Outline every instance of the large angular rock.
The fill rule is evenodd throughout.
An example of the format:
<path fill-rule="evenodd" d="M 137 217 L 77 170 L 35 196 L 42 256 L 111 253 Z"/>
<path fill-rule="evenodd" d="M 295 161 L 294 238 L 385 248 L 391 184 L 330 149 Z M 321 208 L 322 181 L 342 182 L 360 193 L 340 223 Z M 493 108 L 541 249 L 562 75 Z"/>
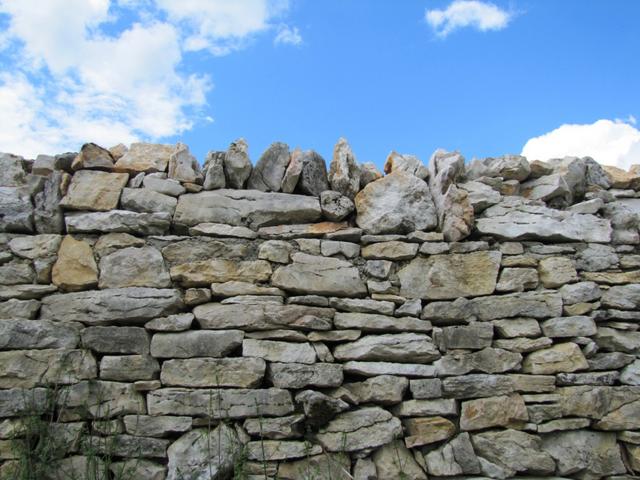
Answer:
<path fill-rule="evenodd" d="M 429 169 L 424 165 L 420 159 L 413 155 L 407 154 L 400 154 L 394 151 L 393 151 L 388 155 L 383 168 L 386 175 L 395 172 L 402 171 L 415 176 L 424 181 L 429 175 Z"/>
<path fill-rule="evenodd" d="M 320 193 L 330 189 L 327 173 L 325 160 L 317 153 L 313 149 L 302 153 L 301 161 L 302 163 L 302 170 L 298 182 L 297 189 L 304 194 L 319 197 Z"/>
<path fill-rule="evenodd" d="M 525 359 L 523 363 L 523 372 L 534 374 L 553 374 L 561 372 L 572 372 L 589 368 L 588 363 L 579 347 L 574 343 L 568 342 L 554 345 L 551 347 L 530 353 Z"/>
<path fill-rule="evenodd" d="M 196 158 L 189 152 L 189 148 L 185 145 L 179 142 L 169 159 L 168 168 L 168 178 L 181 182 L 201 184 L 203 179 L 199 164 Z"/>
<path fill-rule="evenodd" d="M 242 331 L 236 330 L 212 331 L 196 331 L 177 332 L 175 333 L 158 333 L 153 336 L 151 342 L 151 355 L 158 358 L 181 358 L 204 357 L 224 357 L 241 346 L 244 335 Z"/>
<path fill-rule="evenodd" d="M 45 349 L 47 350 L 14 350 L 0 353 L 0 388 L 32 388 L 38 386 L 64 385 L 78 382 L 82 380 L 95 378 L 97 374 L 96 361 L 90 352 L 82 350 Z"/>
<path fill-rule="evenodd" d="M 225 188 L 226 182 L 224 171 L 224 160 L 226 153 L 217 151 L 209 151 L 206 158 L 203 169 L 204 177 L 203 188 L 206 190 L 212 190 Z"/>
<path fill-rule="evenodd" d="M 567 206 L 571 204 L 572 196 L 571 190 L 562 176 L 557 174 L 543 176 L 526 182 L 521 185 L 520 192 L 523 197 L 532 200 L 540 200 L 546 202 L 552 206 Z"/>
<path fill-rule="evenodd" d="M 226 387 L 255 388 L 260 386 L 266 370 L 266 362 L 260 358 L 190 358 L 188 359 L 171 359 L 163 362 L 160 379 L 164 386 L 207 387 Z"/>
<path fill-rule="evenodd" d="M 351 480 L 358 477 L 352 477 L 349 472 L 351 467 L 350 460 L 347 456 L 340 454 L 324 453 L 320 455 L 310 456 L 304 459 L 288 462 L 279 463 L 277 475 L 279 480 L 296 480 L 303 479 L 311 472 L 318 475 L 321 479 L 344 480 Z"/>
<path fill-rule="evenodd" d="M 461 398 L 476 398 L 510 394 L 514 391 L 515 383 L 512 378 L 506 375 L 471 374 L 463 376 L 449 377 L 442 381 L 442 390 L 446 397 Z"/>
<path fill-rule="evenodd" d="M 294 263 L 277 269 L 274 273 L 271 280 L 274 286 L 296 293 L 307 294 L 330 295 L 352 297 L 364 296 L 367 292 L 366 286 L 361 278 L 357 268 L 349 262 L 335 258 L 315 256 L 302 253 L 293 254 Z"/>
<path fill-rule="evenodd" d="M 290 392 L 286 390 L 274 388 L 262 389 L 198 389 L 174 388 L 163 388 L 147 393 L 149 415 L 173 415 L 206 416 L 214 419 L 258 417 L 275 417 L 287 415 L 295 411 Z"/>
<path fill-rule="evenodd" d="M 30 233 L 34 231 L 34 211 L 29 192 L 25 187 L 0 187 L 0 232 Z"/>
<path fill-rule="evenodd" d="M 470 435 L 465 431 L 454 438 L 454 439 L 438 448 L 427 453 L 424 457 L 428 472 L 432 475 L 441 476 L 451 476 L 464 474 L 471 475 L 480 474 L 480 464 L 475 454 L 473 446 L 470 440 Z"/>
<path fill-rule="evenodd" d="M 141 235 L 163 235 L 169 230 L 171 219 L 170 215 L 162 212 L 158 213 L 141 213 L 122 210 L 113 210 L 106 212 L 76 213 L 66 214 L 65 219 L 68 233 L 127 233 Z"/>
<path fill-rule="evenodd" d="M 0 173 L 0 187 L 17 187 L 25 185 L 27 181 L 27 171 L 26 171 L 24 158 L 10 153 L 0 153 L 0 163 L 2 166 L 2 170 Z"/>
<path fill-rule="evenodd" d="M 328 177 L 332 190 L 337 191 L 351 199 L 355 197 L 359 190 L 360 186 L 360 171 L 355 157 L 346 139 L 340 138 L 334 147 L 333 158 L 331 163 Z"/>
<path fill-rule="evenodd" d="M 242 343 L 242 355 L 245 357 L 253 357 L 262 358 L 271 362 L 292 363 L 313 364 L 316 360 L 316 353 L 310 343 L 296 343 L 266 340 L 246 339 Z"/>
<path fill-rule="evenodd" d="M 98 282 L 98 268 L 94 258 L 93 251 L 90 245 L 86 242 L 82 240 L 76 240 L 70 235 L 66 235 L 60 245 L 57 258 L 52 270 L 52 283 L 64 291 L 77 291 L 92 288 L 96 286 Z"/>
<path fill-rule="evenodd" d="M 469 199 L 466 191 L 457 187 L 456 182 L 464 173 L 464 158 L 457 152 L 450 153 L 443 150 L 437 150 L 432 156 L 429 163 L 429 185 L 438 217 L 438 223 L 446 241 L 452 242 L 461 240 L 470 234 L 473 227 L 474 217 L 474 209 Z"/>
<path fill-rule="evenodd" d="M 526 407 L 522 396 L 518 394 L 511 394 L 484 398 L 462 402 L 460 420 L 460 428 L 463 430 L 477 430 L 497 426 L 507 426 L 513 422 L 518 421 L 525 421 L 529 419 Z"/>
<path fill-rule="evenodd" d="M 429 336 L 423 334 L 403 333 L 402 334 L 368 335 L 354 342 L 342 344 L 335 348 L 334 355 L 337 360 L 387 361 L 405 363 L 412 362 L 430 362 L 439 358 L 440 354 Z"/>
<path fill-rule="evenodd" d="M 616 443 L 616 434 L 579 430 L 577 431 L 555 432 L 551 434 L 544 435 L 542 448 L 555 459 L 557 466 L 556 474 L 561 475 L 571 475 L 579 471 L 583 478 L 601 478 L 608 475 L 624 474 L 626 470 L 621 455 L 620 446 Z"/>
<path fill-rule="evenodd" d="M 526 180 L 531 171 L 530 165 L 526 158 L 520 155 L 505 155 L 494 158 L 490 157 L 479 160 L 474 160 L 467 166 L 466 173 L 466 177 L 470 179 L 476 179 L 482 177 L 501 177 L 505 180 L 516 180 L 520 182 Z"/>
<path fill-rule="evenodd" d="M 266 226 L 286 224 L 295 224 L 315 222 L 321 219 L 321 209 L 318 199 L 298 195 L 278 193 L 268 193 L 251 190 L 234 190 L 223 189 L 212 191 L 206 191 L 194 194 L 180 195 L 174 217 L 174 222 L 179 225 L 186 226 L 194 226 L 201 223 L 222 223 L 238 226 L 246 226 L 255 229 Z"/>
<path fill-rule="evenodd" d="M 545 476 L 553 474 L 555 469 L 555 462 L 549 454 L 541 450 L 542 443 L 539 437 L 519 431 L 509 429 L 504 431 L 485 432 L 473 435 L 472 441 L 476 455 L 493 465 L 482 465 L 484 473 L 488 474 L 492 471 L 502 471 L 505 475 L 500 478 L 511 478 L 517 473 L 527 473 Z"/>
<path fill-rule="evenodd" d="M 630 284 L 628 285 L 614 286 L 605 291 L 602 297 L 602 304 L 607 307 L 625 310 L 632 310 L 640 308 L 640 284 Z"/>
<path fill-rule="evenodd" d="M 342 365 L 338 364 L 326 363 L 302 364 L 304 363 L 285 363 L 273 362 L 269 364 L 268 377 L 274 386 L 279 388 L 298 389 L 313 386 L 322 388 L 331 387 L 337 387 L 341 385 L 343 381 L 343 374 Z"/>
<path fill-rule="evenodd" d="M 145 172 L 145 173 L 166 171 L 169 159 L 176 148 L 172 145 L 155 144 L 145 143 L 133 143 L 123 156 L 116 162 L 114 169 L 118 171 L 133 173 Z"/>
<path fill-rule="evenodd" d="M 33 212 L 33 218 L 37 233 L 62 233 L 64 229 L 64 216 L 63 211 L 59 204 L 62 197 L 61 190 L 61 185 L 65 174 L 59 171 L 53 171 L 46 179 L 42 191 L 35 194 L 34 200 L 35 208 Z"/>
<path fill-rule="evenodd" d="M 251 172 L 252 167 L 248 152 L 248 144 L 242 137 L 230 144 L 225 156 L 223 164 L 227 187 L 234 189 L 242 189 Z"/>
<path fill-rule="evenodd" d="M 175 313 L 181 309 L 183 305 L 180 291 L 173 289 L 159 289 L 136 287 L 131 288 L 111 289 L 99 291 L 91 291 L 52 295 L 42 299 L 41 318 L 62 321 L 78 321 L 86 324 L 125 323 L 142 324 L 151 319 Z"/>
<path fill-rule="evenodd" d="M 247 188 L 258 190 L 265 192 L 276 192 L 280 190 L 282 181 L 287 167 L 290 160 L 289 148 L 286 144 L 279 142 L 275 142 L 269 146 L 262 155 L 253 169 L 247 183 Z"/>
<path fill-rule="evenodd" d="M 607 243 L 611 241 L 612 230 L 610 222 L 593 215 L 585 214 L 580 214 L 552 209 L 523 199 L 519 197 L 505 197 L 502 202 L 489 208 L 483 212 L 482 216 L 476 220 L 476 228 L 480 234 L 491 235 L 504 240 L 542 240 L 565 241 L 580 241 L 600 243 Z"/>
<path fill-rule="evenodd" d="M 214 259 L 210 260 L 186 263 L 171 267 L 170 271 L 171 279 L 176 282 L 185 287 L 207 286 L 213 283 L 219 283 L 231 281 L 262 282 L 269 280 L 271 273 L 271 266 L 269 262 L 263 260 L 245 261 L 238 261 L 219 259 Z"/>
<path fill-rule="evenodd" d="M 250 331 L 259 330 L 271 330 L 279 328 L 284 328 L 296 330 L 330 330 L 334 313 L 333 309 L 292 304 L 288 305 L 282 305 L 263 303 L 250 305 L 209 303 L 196 306 L 194 310 L 194 314 L 201 328 L 206 329 L 221 329 L 236 328 Z"/>
<path fill-rule="evenodd" d="M 111 173 L 87 170 L 83 170 L 75 173 L 72 179 L 65 197 L 61 200 L 60 205 L 65 208 L 71 210 L 79 210 L 108 211 L 117 208 L 122 189 L 126 186 L 128 179 L 128 174 L 124 173 Z"/>
<path fill-rule="evenodd" d="M 114 159 L 109 150 L 105 149 L 94 143 L 86 143 L 83 144 L 79 153 L 74 159 L 71 165 L 72 171 L 81 170 L 83 169 L 111 171 L 114 166 Z"/>
<path fill-rule="evenodd" d="M 171 196 L 156 192 L 150 189 L 128 188 L 124 188 L 121 195 L 121 207 L 126 210 L 131 210 L 136 212 L 155 213 L 166 213 L 173 216 L 178 200 Z"/>
<path fill-rule="evenodd" d="M 436 255 L 426 258 L 422 257 L 416 258 L 398 272 L 401 286 L 400 292 L 403 296 L 411 298 L 438 299 L 454 299 L 460 297 L 466 297 L 488 295 L 494 292 L 501 259 L 501 252 L 489 251 L 482 251 L 465 254 Z"/>
<path fill-rule="evenodd" d="M 402 427 L 399 419 L 393 416 L 387 411 L 379 407 L 368 407 L 340 414 L 317 434 L 317 439 L 325 449 L 331 452 L 337 452 L 344 451 L 349 452 L 382 446 L 402 435 Z"/>
<path fill-rule="evenodd" d="M 185 479 L 198 480 L 224 480 L 233 475 L 234 467 L 242 449 L 240 441 L 236 432 L 231 426 L 222 423 L 212 430 L 202 429 L 195 429 L 181 436 L 167 449 L 168 469 L 166 480 L 181 480 Z"/>
<path fill-rule="evenodd" d="M 163 258 L 159 251 L 152 247 L 144 247 L 140 248 L 131 247 L 118 250 L 100 259 L 100 271 L 99 288 L 148 287 L 162 288 L 171 286 L 171 279 L 165 266 Z"/>
<path fill-rule="evenodd" d="M 435 228 L 438 222 L 434 205 L 428 185 L 422 180 L 401 170 L 390 174 L 376 181 L 369 183 L 355 198 L 355 204 L 357 212 L 356 224 L 368 234 L 407 233 L 417 230 L 431 230 Z"/>
<path fill-rule="evenodd" d="M 456 186 L 467 192 L 468 196 L 467 197 L 469 202 L 473 208 L 475 214 L 478 214 L 487 208 L 500 202 L 502 197 L 501 194 L 490 186 L 478 181 L 471 181 L 469 182 L 461 183 Z"/>

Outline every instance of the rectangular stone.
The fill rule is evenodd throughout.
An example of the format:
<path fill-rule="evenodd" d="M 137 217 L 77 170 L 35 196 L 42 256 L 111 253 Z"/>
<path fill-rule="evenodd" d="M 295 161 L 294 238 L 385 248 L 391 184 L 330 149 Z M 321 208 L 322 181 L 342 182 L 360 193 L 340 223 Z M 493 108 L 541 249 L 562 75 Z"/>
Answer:
<path fill-rule="evenodd" d="M 157 416 L 135 415 L 125 415 L 123 419 L 125 431 L 129 434 L 137 436 L 154 437 L 164 437 L 173 434 L 186 432 L 190 430 L 192 426 L 192 419 L 188 416 Z"/>
<path fill-rule="evenodd" d="M 359 375 L 367 377 L 382 375 L 394 375 L 412 377 L 435 377 L 436 373 L 436 369 L 433 365 L 402 363 L 348 361 L 343 364 L 343 369 L 344 373 Z"/>
<path fill-rule="evenodd" d="M 97 378 L 97 364 L 91 353 L 85 350 L 67 350 L 55 349 L 53 350 L 14 350 L 0 353 L 0 388 L 30 388 L 47 385 L 64 385 L 78 382 L 82 380 Z"/>
<path fill-rule="evenodd" d="M 274 386 L 279 388 L 298 389 L 305 388 L 309 386 L 322 388 L 335 387 L 339 387 L 343 381 L 343 374 L 342 365 L 330 363 L 316 363 L 310 364 L 273 362 L 269 364 L 268 377 Z"/>
<path fill-rule="evenodd" d="M 0 320 L 0 350 L 5 350 L 14 349 L 18 350 L 37 349 L 74 349 L 79 343 L 82 324 L 74 322 L 70 322 L 42 320 L 34 320 L 26 321 L 22 319 L 16 320 Z"/>
<path fill-rule="evenodd" d="M 66 195 L 60 202 L 60 206 L 64 207 L 71 210 L 81 210 L 108 211 L 117 208 L 121 192 L 128 180 L 128 174 L 124 173 L 111 173 L 99 171 L 86 170 L 82 170 L 75 173 L 72 178 Z"/>
<path fill-rule="evenodd" d="M 221 357 L 225 356 L 241 345 L 244 335 L 243 331 L 237 330 L 223 330 L 219 331 L 201 330 L 191 330 L 191 331 L 172 333 L 157 333 L 153 335 L 151 342 L 151 355 L 158 358 L 181 358 L 204 357 Z"/>
<path fill-rule="evenodd" d="M 392 408 L 392 413 L 397 416 L 402 417 L 446 416 L 456 416 L 458 413 L 458 407 L 455 399 L 443 399 L 421 400 L 414 399 L 405 401 L 397 405 Z"/>
<path fill-rule="evenodd" d="M 339 312 L 335 314 L 334 323 L 336 328 L 343 329 L 359 329 L 363 331 L 379 331 L 400 332 L 404 331 L 427 332 L 432 330 L 431 322 L 417 319 L 412 317 L 395 317 L 365 313 L 345 313 Z"/>
<path fill-rule="evenodd" d="M 314 348 L 308 343 L 294 343 L 266 340 L 245 339 L 242 343 L 242 355 L 245 357 L 258 357 L 273 362 L 313 364 L 316 360 L 316 354 Z"/>
<path fill-rule="evenodd" d="M 164 361 L 162 365 L 161 380 L 163 385 L 168 386 L 201 387 L 227 387 L 254 388 L 260 386 L 266 370 L 266 362 L 260 358 L 190 358 L 188 359 L 175 359 Z"/>
<path fill-rule="evenodd" d="M 264 260 L 246 261 L 240 261 L 220 259 L 212 259 L 194 262 L 184 263 L 171 267 L 170 274 L 173 281 L 178 283 L 184 287 L 188 287 L 209 286 L 213 283 L 219 283 L 233 281 L 256 282 L 264 282 L 269 280 L 272 272 L 270 263 Z"/>
<path fill-rule="evenodd" d="M 123 356 L 103 356 L 100 362 L 100 378 L 107 380 L 121 381 L 153 380 L 156 376 L 160 369 L 159 363 L 155 358 L 145 355 L 127 355 Z"/>
<path fill-rule="evenodd" d="M 162 235 L 169 231 L 171 219 L 171 216 L 167 213 L 162 212 L 158 213 L 142 213 L 125 210 L 112 210 L 103 212 L 77 213 L 69 213 L 65 215 L 65 221 L 68 233 L 127 233 L 141 235 Z"/>
<path fill-rule="evenodd" d="M 112 326 L 98 326 L 85 328 L 81 333 L 82 345 L 96 352 L 106 354 L 148 354 L 149 350 L 150 336 L 144 328 L 138 327 Z"/>

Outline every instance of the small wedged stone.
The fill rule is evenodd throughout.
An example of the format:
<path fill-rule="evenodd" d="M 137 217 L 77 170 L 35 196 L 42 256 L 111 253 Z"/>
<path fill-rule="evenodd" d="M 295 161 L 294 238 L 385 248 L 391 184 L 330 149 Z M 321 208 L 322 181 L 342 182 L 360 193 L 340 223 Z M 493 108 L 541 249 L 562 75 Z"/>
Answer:
<path fill-rule="evenodd" d="M 82 170 L 75 173 L 73 176 L 67 192 L 60 202 L 60 206 L 70 210 L 81 210 L 108 211 L 117 208 L 122 190 L 126 186 L 128 179 L 128 174 L 124 173 L 110 173 L 88 170 Z"/>
<path fill-rule="evenodd" d="M 272 330 L 278 328 L 284 328 L 300 330 L 331 330 L 332 321 L 335 310 L 321 307 L 311 307 L 303 305 L 281 305 L 265 303 L 251 305 L 210 303 L 196 306 L 193 312 L 201 328 L 206 329 L 217 329 L 236 328 L 250 331 L 263 330 Z"/>
<path fill-rule="evenodd" d="M 163 362 L 160 378 L 163 386 L 206 387 L 224 387 L 255 388 L 260 386 L 266 370 L 266 362 L 260 358 L 189 358 L 187 359 L 171 359 Z"/>
<path fill-rule="evenodd" d="M 221 283 L 232 281 L 261 282 L 268 281 L 272 272 L 270 263 L 263 260 L 253 260 L 239 261 L 220 259 L 212 259 L 194 262 L 184 263 L 170 267 L 170 271 L 171 279 L 185 287 L 192 287 L 205 286 L 215 283 Z"/>
<path fill-rule="evenodd" d="M 489 397 L 462 402 L 460 418 L 460 428 L 465 431 L 482 429 L 497 426 L 507 426 L 513 422 L 520 421 L 527 421 L 529 418 L 522 395 L 517 394 L 512 394 Z"/>
<path fill-rule="evenodd" d="M 388 412 L 379 407 L 368 407 L 339 414 L 323 428 L 317 433 L 317 439 L 325 449 L 331 452 L 339 452 L 343 451 L 350 452 L 378 447 L 388 443 L 402 435 L 402 427 L 399 419 L 393 416 Z"/>
<path fill-rule="evenodd" d="M 174 289 L 159 289 L 139 287 L 132 287 L 94 291 L 89 291 L 50 295 L 42 299 L 41 318 L 60 321 L 77 321 L 91 325 L 110 323 L 135 323 L 142 324 L 150 319 L 174 313 L 181 309 L 183 305 L 180 292 Z"/>
<path fill-rule="evenodd" d="M 224 357 L 230 353 L 235 349 L 239 348 L 242 343 L 244 335 L 242 331 L 238 330 L 226 330 L 216 331 L 206 330 L 194 331 L 190 331 L 175 333 L 158 333 L 154 334 L 151 340 L 150 352 L 153 357 L 162 358 L 181 358 L 204 357 Z"/>
<path fill-rule="evenodd" d="M 64 215 L 68 233 L 126 233 L 142 235 L 160 235 L 164 234 L 169 230 L 171 218 L 169 214 L 163 212 L 155 213 L 147 213 L 133 212 L 125 210 L 112 210 L 104 212 L 76 213 L 71 213 Z"/>
<path fill-rule="evenodd" d="M 338 364 L 324 363 L 311 363 L 313 364 L 270 362 L 267 377 L 276 388 L 299 389 L 311 386 L 323 388 L 341 386 L 343 379 L 343 374 L 342 365 Z"/>
<path fill-rule="evenodd" d="M 373 361 L 392 361 L 404 363 L 413 362 L 430 362 L 439 358 L 440 354 L 429 336 L 423 334 L 407 333 L 399 334 L 369 335 L 355 341 L 337 346 L 333 352 L 336 359 L 340 360 Z"/>

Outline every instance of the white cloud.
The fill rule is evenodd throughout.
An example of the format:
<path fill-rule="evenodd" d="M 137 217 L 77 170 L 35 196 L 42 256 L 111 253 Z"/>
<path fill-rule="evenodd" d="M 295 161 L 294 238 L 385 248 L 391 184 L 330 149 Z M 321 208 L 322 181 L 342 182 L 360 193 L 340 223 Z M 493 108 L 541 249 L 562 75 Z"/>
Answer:
<path fill-rule="evenodd" d="M 427 22 L 435 31 L 437 36 L 444 37 L 458 29 L 468 27 L 476 28 L 481 31 L 498 30 L 505 28 L 513 17 L 512 13 L 506 11 L 491 3 L 478 0 L 454 0 L 446 9 L 442 10 L 435 9 L 426 11 L 425 16 Z"/>
<path fill-rule="evenodd" d="M 547 160 L 551 158 L 561 158 L 565 156 L 590 156 L 600 163 L 615 166 L 626 169 L 633 164 L 640 164 L 640 131 L 633 126 L 635 118 L 631 115 L 626 122 L 602 119 L 590 124 L 565 124 L 550 132 L 527 141 L 522 150 L 522 154 L 531 160 Z"/>
<path fill-rule="evenodd" d="M 252 35 L 276 28 L 270 22 L 288 9 L 288 2 L 284 0 L 0 0 L 0 14 L 4 14 L 8 27 L 0 39 L 0 50 L 11 62 L 11 73 L 5 70 L 0 76 L 0 150 L 32 157 L 38 154 L 78 149 L 83 142 L 92 141 L 107 146 L 120 142 L 126 143 L 140 139 L 156 141 L 189 130 L 197 120 L 206 122 L 212 117 L 202 110 L 206 105 L 211 82 L 207 74 L 185 73 L 184 51 L 206 49 L 215 54 L 225 54 L 243 46 Z"/>
<path fill-rule="evenodd" d="M 287 25 L 281 25 L 278 30 L 278 32 L 274 40 L 275 45 L 280 44 L 292 45 L 297 46 L 302 44 L 303 40 L 298 28 L 296 27 L 290 27 Z"/>

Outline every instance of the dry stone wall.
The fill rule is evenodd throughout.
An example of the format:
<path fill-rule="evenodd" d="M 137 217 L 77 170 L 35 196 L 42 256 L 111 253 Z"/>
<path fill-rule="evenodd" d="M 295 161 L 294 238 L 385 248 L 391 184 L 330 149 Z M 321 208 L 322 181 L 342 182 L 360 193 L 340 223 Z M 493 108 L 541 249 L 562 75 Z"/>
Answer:
<path fill-rule="evenodd" d="M 111 474 L 91 478 L 120 478 L 118 469 L 127 468 L 131 478 L 156 480 L 255 479 L 387 479 L 543 477 L 589 479 L 624 479 L 640 474 L 640 172 L 601 166 L 589 158 L 566 158 L 542 163 L 514 155 L 466 162 L 461 155 L 437 150 L 426 166 L 414 156 L 391 153 L 381 174 L 372 164 L 358 164 L 346 140 L 338 141 L 328 171 L 320 155 L 275 142 L 252 167 L 246 142 L 240 138 L 225 152 L 210 152 L 202 169 L 186 146 L 136 144 L 105 149 L 89 143 L 77 154 L 39 157 L 33 161 L 3 153 L 0 172 L 0 414 L 0 477 L 16 479 L 24 464 L 15 444 L 37 446 L 28 427 L 37 418 L 47 418 L 55 446 L 39 479 L 83 478 L 93 462 Z"/>

